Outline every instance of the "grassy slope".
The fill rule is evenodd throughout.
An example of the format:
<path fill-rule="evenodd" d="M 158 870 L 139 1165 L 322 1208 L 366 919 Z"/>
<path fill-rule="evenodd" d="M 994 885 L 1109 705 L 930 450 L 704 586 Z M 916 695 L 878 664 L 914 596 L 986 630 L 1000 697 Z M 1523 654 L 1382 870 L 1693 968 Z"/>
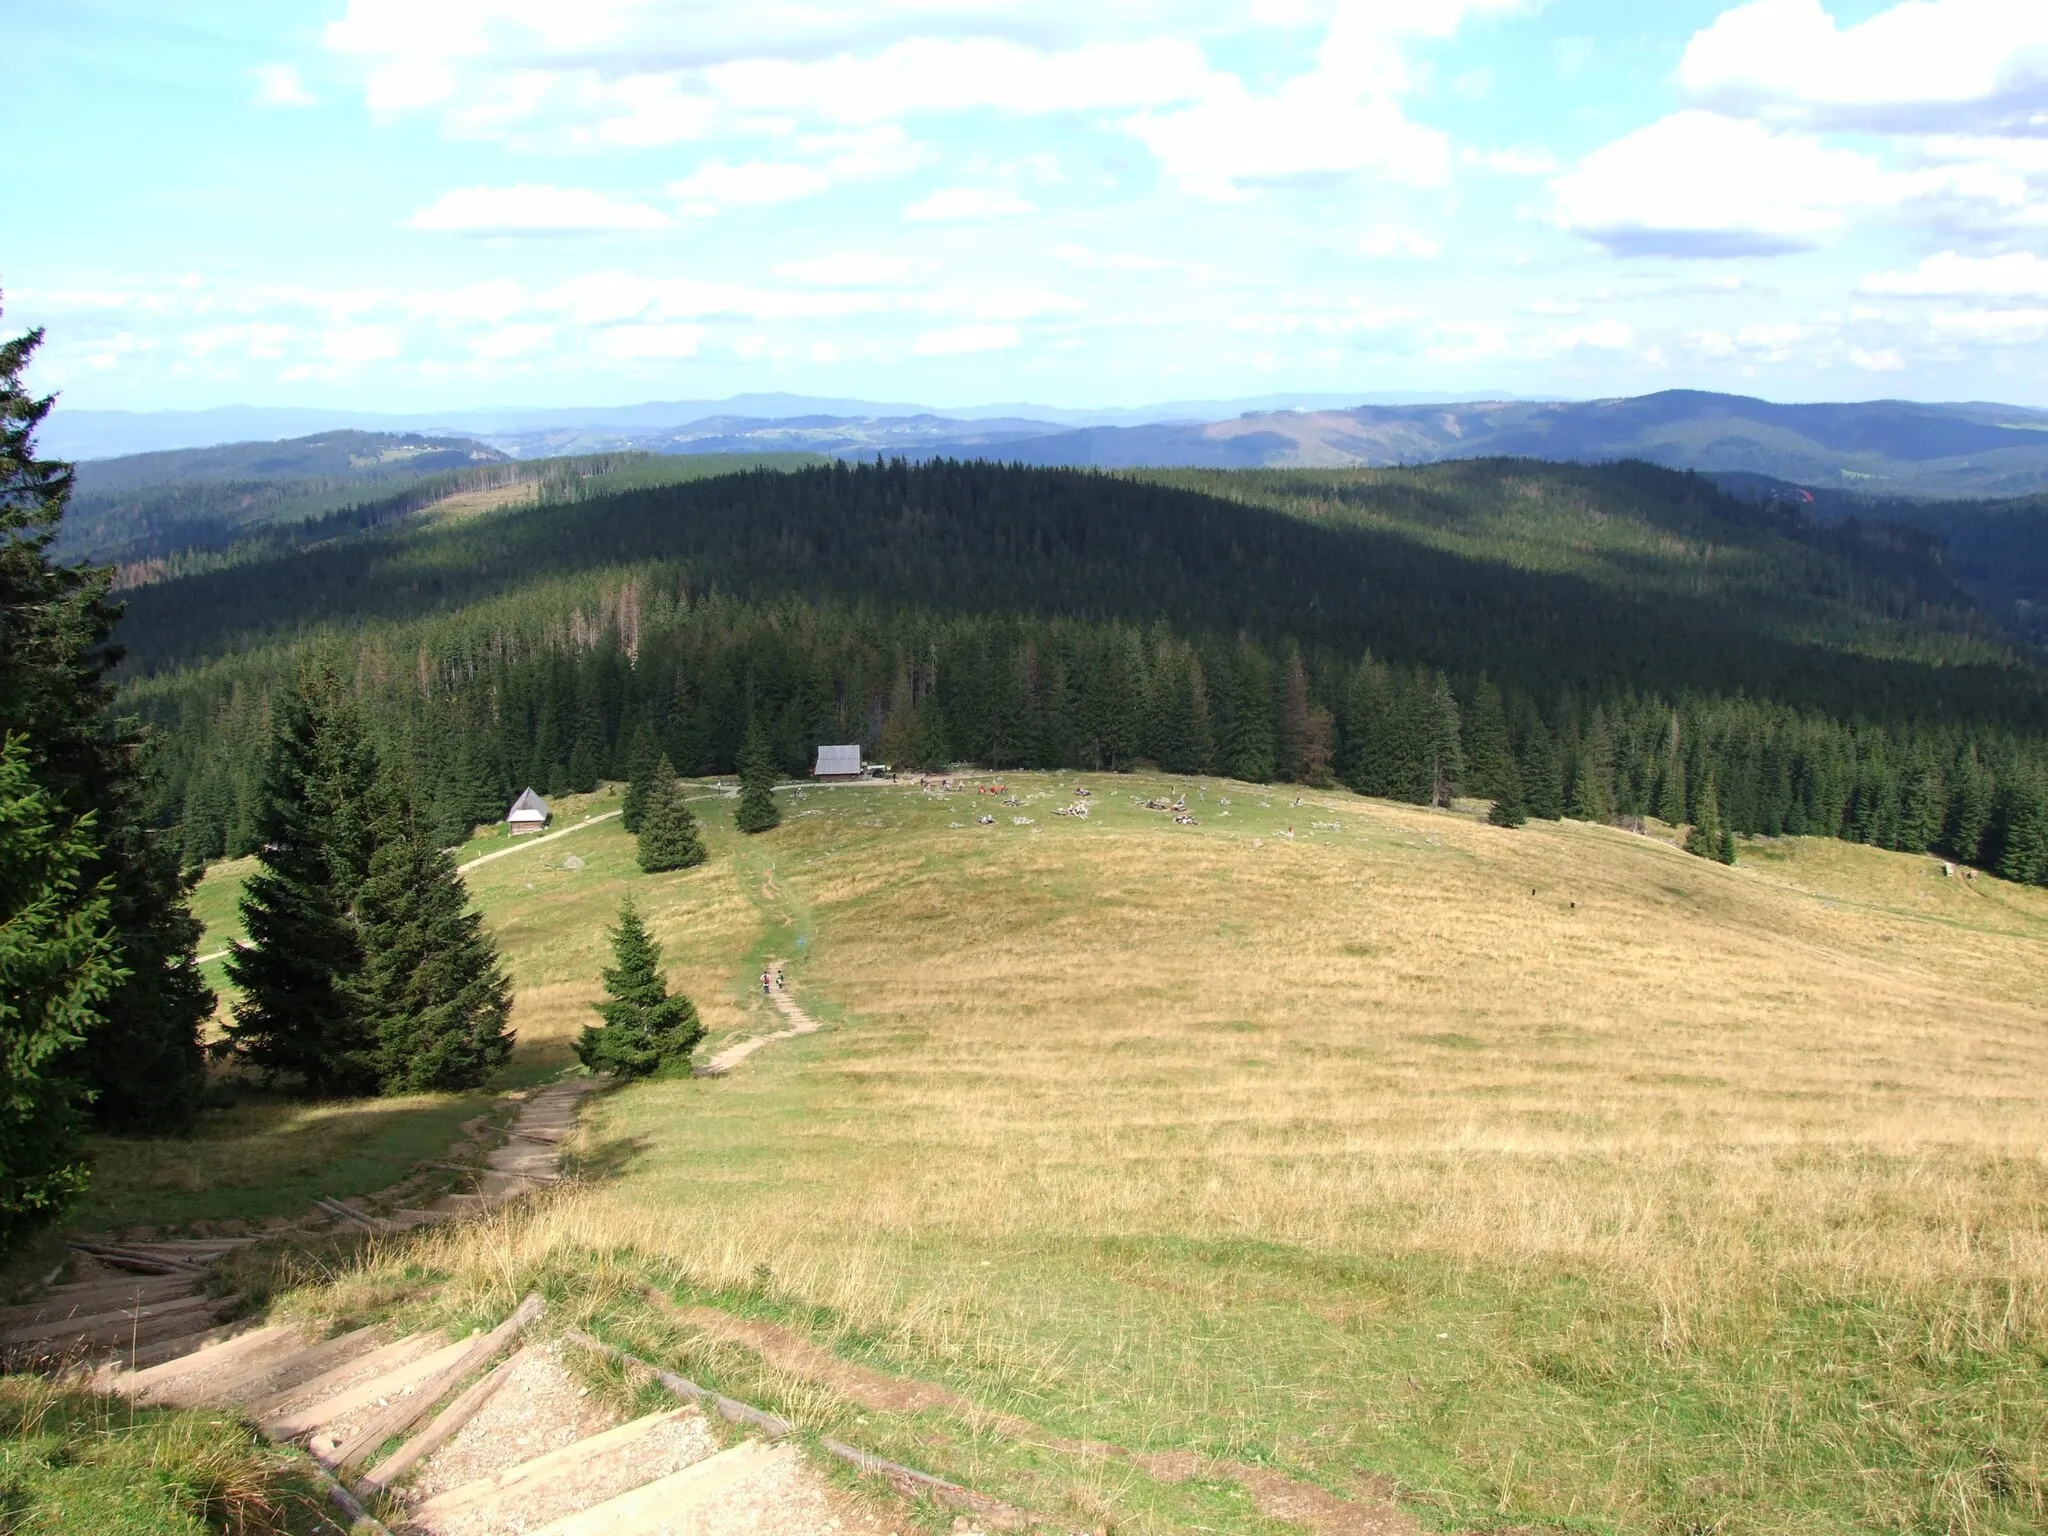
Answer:
<path fill-rule="evenodd" d="M 591 1167 L 611 1176 L 532 1220 L 437 1243 L 425 1261 L 456 1299 L 533 1263 L 620 1305 L 602 1250 L 730 1306 L 761 1313 L 1063 1435 L 1266 1461 L 1340 1489 L 1388 1472 L 1429 1519 L 1462 1526 L 1569 1521 L 1617 1531 L 2035 1530 L 2044 1516 L 2048 1114 L 2036 1062 L 2048 896 L 1841 844 L 1752 847 L 1731 871 L 1615 830 L 1568 824 L 1502 832 L 1459 814 L 1208 784 L 1191 829 L 1128 803 L 1155 781 L 1100 778 L 1091 822 L 1054 819 L 1055 781 L 1027 776 L 1031 826 L 972 824 L 993 802 L 871 787 L 813 791 L 778 832 L 741 846 L 714 814 L 712 865 L 678 876 L 640 877 L 616 823 L 485 866 L 472 881 L 522 983 L 522 1025 L 557 1042 L 581 1024 L 615 900 L 633 890 L 719 1033 L 765 1022 L 747 980 L 766 954 L 787 958 L 805 1004 L 846 1027 L 759 1056 L 731 1080 L 650 1083 L 607 1100 L 592 1127 Z M 1034 1503 L 1149 1528 L 1258 1527 L 1221 1486 L 1178 1485 L 931 1413 L 863 1424 L 866 1441 Z"/>
<path fill-rule="evenodd" d="M 231 1415 L 215 1411 L 147 1409 L 28 1377 L 0 1380 L 0 1528 L 12 1533 L 91 1533 L 95 1536 L 198 1536 L 219 1531 L 236 1536 L 288 1536 L 334 1531 L 316 1482 L 299 1455 L 266 1442 Z"/>

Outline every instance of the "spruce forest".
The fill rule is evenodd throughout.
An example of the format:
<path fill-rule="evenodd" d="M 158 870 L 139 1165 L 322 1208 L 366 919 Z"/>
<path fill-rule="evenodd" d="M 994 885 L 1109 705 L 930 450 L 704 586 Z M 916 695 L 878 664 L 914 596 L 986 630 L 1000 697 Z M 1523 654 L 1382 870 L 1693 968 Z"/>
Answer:
<path fill-rule="evenodd" d="M 902 767 L 1159 768 L 1351 789 L 1425 804 L 1461 794 L 1504 801 L 1538 818 L 1659 818 L 1737 835 L 1815 834 L 1952 857 L 2028 881 L 2048 879 L 2044 770 L 2048 677 L 1949 577 L 1931 540 L 1890 526 L 1825 525 L 1724 495 L 1702 477 L 1653 468 L 1482 461 L 1397 471 L 1104 474 L 939 461 L 756 471 L 642 490 L 578 485 L 552 501 L 451 524 L 404 524 L 128 593 L 124 702 L 159 733 L 154 811 L 191 864 L 256 848 L 275 699 L 309 656 L 342 675 L 381 754 L 409 765 L 444 840 L 497 816 L 522 786 L 553 794 L 641 776 L 662 756 L 684 777 L 739 772 L 752 730 L 779 775 L 802 776 L 819 741 L 862 742 L 869 758 Z"/>

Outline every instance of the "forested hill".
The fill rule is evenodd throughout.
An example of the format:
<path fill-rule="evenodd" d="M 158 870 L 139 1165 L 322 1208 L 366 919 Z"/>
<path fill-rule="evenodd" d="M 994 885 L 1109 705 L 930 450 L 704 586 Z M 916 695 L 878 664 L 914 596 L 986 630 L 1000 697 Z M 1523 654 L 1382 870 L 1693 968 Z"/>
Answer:
<path fill-rule="evenodd" d="M 1807 527 L 1792 511 L 1729 500 L 1703 478 L 1635 464 L 1583 467 L 1500 460 L 1387 471 L 1132 476 L 947 462 L 751 472 L 378 531 L 134 591 L 119 638 L 130 648 L 125 699 L 165 731 L 162 814 L 182 821 L 193 858 L 250 847 L 269 699 L 313 647 L 350 675 L 386 748 L 415 755 L 451 837 L 530 783 L 544 793 L 588 787 L 665 752 L 685 774 L 731 771 L 750 721 L 762 723 L 783 771 L 804 772 L 819 741 L 860 741 L 887 761 L 1112 768 L 1148 760 L 1178 771 L 1327 782 L 1416 799 L 1527 794 L 1534 814 L 1660 815 L 1749 831 L 1818 831 L 1992 859 L 2029 879 L 2048 874 L 2048 675 L 2002 641 L 1948 579 L 1925 540 Z"/>
<path fill-rule="evenodd" d="M 1806 707 L 1891 716 L 2041 719 L 2041 675 L 2012 659 L 1936 567 L 1801 531 L 1786 513 L 1730 501 L 1702 479 L 1639 465 L 1584 467 L 1501 461 L 1402 471 L 1214 476 L 1173 484 L 1081 472 L 942 463 L 738 475 L 336 543 L 246 568 L 162 583 L 133 594 L 121 633 L 133 672 L 148 673 L 310 630 L 445 613 L 537 584 L 629 567 L 660 566 L 656 585 L 759 602 L 792 595 L 953 614 L 1025 614 L 1148 624 L 1390 656 L 1553 694 L 1561 686 L 1753 693 Z"/>

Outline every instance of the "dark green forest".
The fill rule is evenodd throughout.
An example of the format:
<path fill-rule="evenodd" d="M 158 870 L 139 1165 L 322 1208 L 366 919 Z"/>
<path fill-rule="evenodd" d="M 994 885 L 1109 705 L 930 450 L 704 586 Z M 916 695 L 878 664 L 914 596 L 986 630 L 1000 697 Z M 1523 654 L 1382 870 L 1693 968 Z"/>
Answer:
<path fill-rule="evenodd" d="M 535 501 L 551 505 L 629 488 L 677 483 L 757 467 L 795 468 L 815 460 L 809 454 L 664 457 L 636 451 L 519 462 L 473 444 L 435 447 L 441 440 L 413 440 L 366 433 L 338 433 L 294 444 L 237 446 L 321 449 L 264 459 L 248 451 L 210 450 L 195 454 L 151 454 L 87 465 L 82 489 L 74 491 L 57 547 L 60 558 L 116 563 L 124 587 L 247 564 L 392 524 L 461 493 L 530 485 Z M 160 482 L 136 481 L 152 461 L 202 458 L 209 472 L 192 469 Z M 369 467 L 342 474 L 329 466 L 337 438 L 362 451 Z M 319 475 L 237 476 L 306 466 L 324 467 Z"/>
<path fill-rule="evenodd" d="M 1148 761 L 1176 771 L 1328 783 L 1414 800 L 1519 795 L 1532 815 L 1694 820 L 1708 803 L 1734 832 L 1828 834 L 1976 860 L 2028 880 L 2048 873 L 2041 784 L 2048 678 L 1990 624 L 1919 543 L 1807 527 L 1786 511 L 1730 500 L 1703 478 L 1639 465 L 1571 466 L 1496 460 L 1401 471 L 1126 476 L 942 462 L 760 472 L 579 498 L 441 526 L 402 525 L 132 592 L 121 636 L 130 650 L 124 702 L 161 727 L 159 809 L 194 860 L 252 847 L 271 700 L 312 650 L 350 679 L 380 750 L 414 761 L 447 837 L 500 813 L 516 789 L 582 790 L 665 753 L 683 774 L 731 773 L 754 722 L 783 773 L 802 773 L 819 740 L 861 741 L 882 761 L 1117 769 Z"/>

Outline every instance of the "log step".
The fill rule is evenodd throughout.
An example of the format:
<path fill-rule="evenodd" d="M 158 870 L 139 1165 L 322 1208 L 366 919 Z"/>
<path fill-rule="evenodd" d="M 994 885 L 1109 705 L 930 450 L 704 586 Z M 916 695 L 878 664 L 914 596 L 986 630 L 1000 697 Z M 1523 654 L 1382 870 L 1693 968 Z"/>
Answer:
<path fill-rule="evenodd" d="M 278 1440 L 299 1440 L 380 1401 L 402 1394 L 437 1375 L 439 1371 L 460 1358 L 468 1346 L 466 1341 L 458 1341 L 350 1388 L 259 1422 L 264 1433 Z"/>
<path fill-rule="evenodd" d="M 539 1528 L 529 1536 L 646 1536 L 673 1527 L 678 1517 L 797 1455 L 793 1447 L 749 1440 L 672 1474 Z"/>
<path fill-rule="evenodd" d="M 416 1522 L 429 1522 L 478 1512 L 516 1498 L 565 1469 L 580 1466 L 597 1457 L 635 1445 L 665 1425 L 696 1414 L 696 1409 L 688 1407 L 653 1414 L 561 1447 L 533 1459 L 437 1495 L 421 1504 L 412 1514 Z"/>

